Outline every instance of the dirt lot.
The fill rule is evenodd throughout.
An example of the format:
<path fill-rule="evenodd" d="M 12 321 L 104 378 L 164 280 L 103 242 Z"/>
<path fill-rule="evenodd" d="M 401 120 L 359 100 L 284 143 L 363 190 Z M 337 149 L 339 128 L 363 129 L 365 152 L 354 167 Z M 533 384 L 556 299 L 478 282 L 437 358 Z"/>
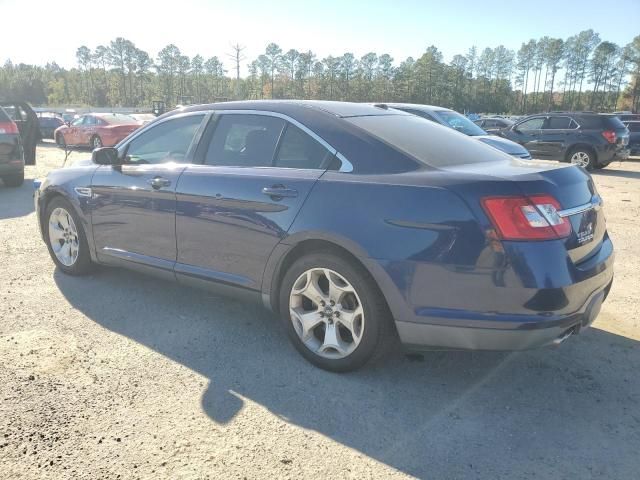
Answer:
<path fill-rule="evenodd" d="M 38 149 L 38 166 L 27 168 L 28 180 L 21 189 L 0 189 L 0 478 L 354 478 L 582 478 L 638 479 L 640 447 L 640 161 L 615 164 L 594 175 L 605 204 L 609 228 L 617 249 L 616 280 L 611 294 L 594 327 L 556 349 L 507 354 L 451 352 L 428 353 L 421 360 L 396 354 L 384 365 L 348 375 L 334 375 L 311 367 L 291 348 L 270 315 L 260 308 L 122 271 L 103 269 L 86 278 L 71 278 L 56 272 L 36 229 L 31 180 L 62 164 L 62 152 L 51 146 Z M 83 157 L 88 153 L 73 153 L 71 160 Z"/>

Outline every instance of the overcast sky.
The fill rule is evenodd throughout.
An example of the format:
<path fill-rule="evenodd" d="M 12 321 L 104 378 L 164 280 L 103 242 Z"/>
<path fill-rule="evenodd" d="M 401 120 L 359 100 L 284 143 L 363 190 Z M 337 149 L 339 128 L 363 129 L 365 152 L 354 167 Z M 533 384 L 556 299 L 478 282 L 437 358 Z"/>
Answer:
<path fill-rule="evenodd" d="M 517 50 L 523 41 L 545 35 L 564 38 L 591 27 L 604 39 L 624 45 L 640 34 L 640 0 L 618 0 L 609 3 L 589 0 L 536 0 L 532 2 L 487 0 L 396 0 L 392 1 L 328 0 L 267 1 L 249 0 L 222 1 L 186 0 L 168 2 L 127 0 L 81 1 L 0 0 L 3 40 L 0 49 L 0 60 L 39 64 L 55 61 L 63 67 L 76 66 L 75 51 L 82 44 L 92 49 L 119 36 L 129 39 L 153 56 L 167 44 L 174 43 L 187 55 L 201 54 L 206 58 L 216 55 L 224 61 L 227 69 L 231 70 L 231 62 L 225 55 L 231 51 L 230 44 L 238 42 L 246 47 L 245 54 L 250 61 L 265 50 L 266 43 L 274 42 L 284 49 L 312 50 L 321 58 L 328 55 L 338 56 L 349 50 L 359 57 L 369 51 L 392 54 L 397 64 L 408 56 L 418 57 L 431 44 L 437 45 L 448 62 L 456 53 L 465 53 L 472 44 L 480 49 L 501 45 Z"/>

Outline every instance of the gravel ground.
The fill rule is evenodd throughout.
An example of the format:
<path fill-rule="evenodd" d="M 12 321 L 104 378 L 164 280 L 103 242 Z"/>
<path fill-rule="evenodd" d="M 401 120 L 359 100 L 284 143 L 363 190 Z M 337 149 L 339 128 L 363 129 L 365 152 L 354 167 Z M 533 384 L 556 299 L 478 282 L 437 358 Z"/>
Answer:
<path fill-rule="evenodd" d="M 271 316 L 260 308 L 115 269 L 102 269 L 86 278 L 70 278 L 56 271 L 38 234 L 33 210 L 31 180 L 62 164 L 63 155 L 50 144 L 38 149 L 38 167 L 27 167 L 28 180 L 21 189 L 0 189 L 0 478 L 98 479 L 103 478 L 402 478 L 599 478 L 636 479 L 640 468 L 640 313 L 638 295 L 640 263 L 640 161 L 615 164 L 593 176 L 605 201 L 609 228 L 617 249 L 616 282 L 595 326 L 557 348 L 518 353 L 436 352 L 413 358 L 396 353 L 384 365 L 347 375 L 330 374 L 309 366 L 290 346 Z M 70 160 L 85 157 L 85 153 L 73 153 Z"/>

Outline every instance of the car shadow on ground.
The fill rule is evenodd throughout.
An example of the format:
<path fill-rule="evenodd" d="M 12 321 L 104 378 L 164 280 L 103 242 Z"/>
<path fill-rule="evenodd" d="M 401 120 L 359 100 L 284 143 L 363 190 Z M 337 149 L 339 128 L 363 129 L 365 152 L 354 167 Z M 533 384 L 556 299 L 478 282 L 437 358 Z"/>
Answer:
<path fill-rule="evenodd" d="M 261 308 L 124 271 L 104 268 L 87 278 L 71 278 L 58 271 L 54 274 L 57 285 L 69 302 L 89 319 L 194 370 L 210 380 L 201 400 L 203 409 L 215 423 L 231 423 L 247 398 L 293 424 L 315 431 L 405 473 L 424 478 L 443 471 L 446 477 L 486 476 L 491 478 L 533 475 L 543 478 L 580 477 L 630 478 L 637 473 L 640 438 L 639 385 L 640 349 L 637 341 L 592 328 L 558 348 L 515 353 L 430 352 L 421 357 L 407 357 L 397 352 L 383 364 L 348 374 L 332 374 L 313 367 L 297 354 L 272 315 Z"/>
<path fill-rule="evenodd" d="M 635 171 L 621 170 L 614 169 L 610 168 L 606 168 L 604 169 L 598 170 L 590 173 L 596 176 L 614 176 L 624 178 L 636 179 L 640 179 L 640 172 Z"/>
<path fill-rule="evenodd" d="M 24 184 L 19 187 L 8 187 L 0 180 L 0 213 L 0 220 L 25 216 L 31 214 L 34 210 L 34 203 L 33 196 L 34 192 L 33 183 L 33 179 L 29 178 L 25 178 Z"/>

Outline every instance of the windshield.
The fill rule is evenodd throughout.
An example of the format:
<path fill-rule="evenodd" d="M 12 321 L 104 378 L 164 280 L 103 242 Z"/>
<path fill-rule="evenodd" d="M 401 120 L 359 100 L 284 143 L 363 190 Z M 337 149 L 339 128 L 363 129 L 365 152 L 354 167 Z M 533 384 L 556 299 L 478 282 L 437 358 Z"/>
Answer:
<path fill-rule="evenodd" d="M 466 117 L 454 111 L 440 110 L 433 112 L 439 119 L 452 128 L 465 134 L 471 136 L 488 135 L 485 131 Z"/>

